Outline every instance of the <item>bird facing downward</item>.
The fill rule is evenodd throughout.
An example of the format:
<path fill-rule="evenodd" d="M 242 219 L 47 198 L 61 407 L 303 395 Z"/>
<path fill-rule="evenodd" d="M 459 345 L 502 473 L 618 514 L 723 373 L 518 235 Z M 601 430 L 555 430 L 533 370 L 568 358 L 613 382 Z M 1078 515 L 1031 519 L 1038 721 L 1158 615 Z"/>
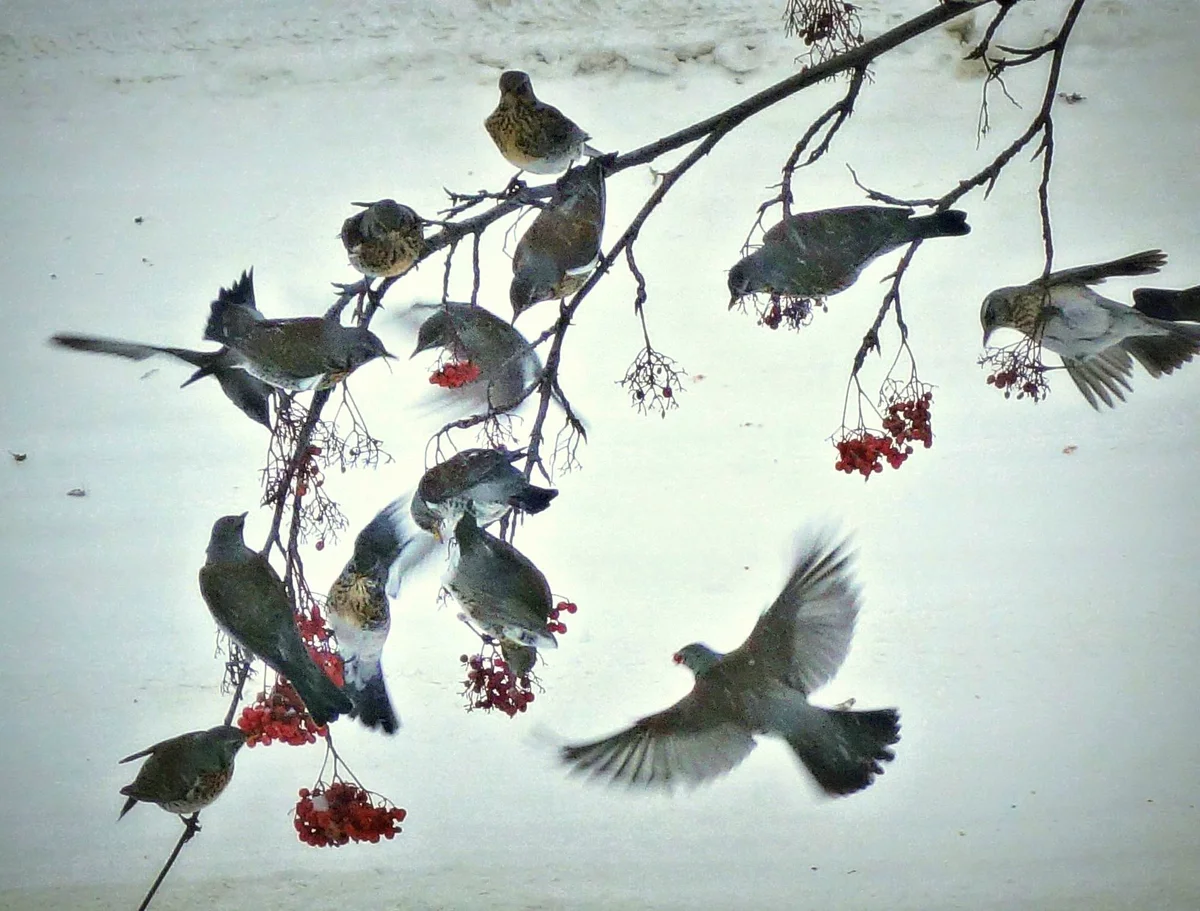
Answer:
<path fill-rule="evenodd" d="M 1092 408 L 1099 409 L 1099 401 L 1112 408 L 1131 389 L 1132 359 L 1136 359 L 1152 377 L 1170 374 L 1200 351 L 1200 326 L 1162 321 L 1098 294 L 1090 288 L 1112 277 L 1157 273 L 1167 259 L 1161 250 L 1149 250 L 1108 262 L 1062 270 L 1024 285 L 1000 288 L 987 295 L 979 312 L 985 347 L 997 328 L 1014 328 L 1060 356 L 1069 375 Z"/>
<path fill-rule="evenodd" d="M 804 544 L 782 593 L 761 616 L 743 645 L 724 655 L 699 642 L 682 647 L 673 658 L 695 674 L 693 690 L 669 709 L 644 717 L 626 730 L 600 740 L 562 747 L 561 759 L 581 773 L 631 786 L 670 788 L 677 784 L 696 785 L 731 771 L 754 749 L 756 734 L 781 736 L 822 789 L 831 796 L 847 795 L 868 787 L 894 755 L 890 747 L 899 740 L 899 715 L 896 709 L 861 711 L 822 708 L 808 704 L 808 695 L 833 677 L 848 652 L 859 607 L 859 592 L 851 573 L 851 557 L 845 542 L 835 544 L 821 536 Z"/>
<path fill-rule="evenodd" d="M 233 774 L 235 756 L 245 743 L 246 735 L 237 727 L 222 725 L 203 731 L 194 731 L 162 741 L 122 759 L 121 763 L 148 756 L 132 783 L 122 788 L 119 793 L 128 798 L 120 814 L 120 819 L 139 802 L 155 803 L 165 811 L 182 815 L 196 812 L 214 802 L 228 784 Z"/>
<path fill-rule="evenodd" d="M 542 175 L 561 173 L 584 154 L 593 155 L 600 154 L 586 144 L 589 136 L 557 108 L 539 100 L 534 93 L 529 76 L 522 71 L 505 71 L 499 79 L 500 99 L 497 108 L 485 119 L 485 128 L 505 159 L 520 170 Z"/>
<path fill-rule="evenodd" d="M 344 220 L 341 236 L 351 266 L 369 278 L 397 276 L 410 269 L 425 249 L 423 232 L 424 222 L 414 210 L 391 199 L 384 199 L 371 203 L 352 203 L 364 209 Z"/>

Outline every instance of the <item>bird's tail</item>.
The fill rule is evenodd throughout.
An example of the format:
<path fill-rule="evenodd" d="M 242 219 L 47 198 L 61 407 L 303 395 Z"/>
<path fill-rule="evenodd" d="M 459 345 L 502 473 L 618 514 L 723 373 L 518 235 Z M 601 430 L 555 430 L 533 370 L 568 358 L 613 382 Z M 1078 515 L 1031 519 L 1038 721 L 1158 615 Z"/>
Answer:
<path fill-rule="evenodd" d="M 1127 337 L 1120 345 L 1141 364 L 1151 376 L 1156 377 L 1170 373 L 1192 359 L 1200 350 L 1200 326 L 1156 321 L 1156 325 L 1165 332 L 1160 335 L 1143 335 Z"/>
<path fill-rule="evenodd" d="M 221 288 L 217 298 L 212 302 L 209 316 L 204 333 L 204 339 L 224 344 L 243 335 L 248 324 L 262 319 L 262 315 L 256 308 L 253 286 L 253 269 L 243 273 L 239 280 L 228 289 Z"/>
<path fill-rule="evenodd" d="M 945 236 L 959 236 L 969 234 L 971 229 L 966 220 L 968 214 L 961 210 L 948 210 L 925 216 L 918 216 L 910 218 L 907 223 L 911 230 L 911 240 Z"/>
<path fill-rule="evenodd" d="M 1133 295 L 1136 309 L 1146 315 L 1156 319 L 1172 322 L 1179 321 L 1200 321 L 1200 284 L 1191 288 L 1180 290 L 1141 288 L 1134 290 Z"/>
<path fill-rule="evenodd" d="M 549 489 L 530 485 L 510 499 L 510 504 L 525 512 L 535 514 L 545 510 L 559 493 L 556 489 Z"/>
<path fill-rule="evenodd" d="M 350 715 L 356 718 L 369 729 L 380 728 L 387 734 L 394 734 L 401 724 L 390 701 L 382 673 L 377 673 L 372 676 L 352 682 L 347 680 L 346 691 L 354 705 Z"/>
<path fill-rule="evenodd" d="M 786 739 L 794 752 L 825 792 L 833 796 L 847 795 L 868 787 L 877 775 L 883 772 L 882 762 L 891 762 L 895 754 L 889 747 L 900 740 L 899 712 L 894 709 L 851 711 L 812 707 L 821 714 L 819 719 L 810 718 Z"/>
<path fill-rule="evenodd" d="M 305 664 L 291 663 L 285 675 L 303 701 L 310 715 L 317 725 L 324 725 L 342 715 L 352 713 L 354 706 L 349 696 L 326 676 L 324 672 L 310 659 Z"/>

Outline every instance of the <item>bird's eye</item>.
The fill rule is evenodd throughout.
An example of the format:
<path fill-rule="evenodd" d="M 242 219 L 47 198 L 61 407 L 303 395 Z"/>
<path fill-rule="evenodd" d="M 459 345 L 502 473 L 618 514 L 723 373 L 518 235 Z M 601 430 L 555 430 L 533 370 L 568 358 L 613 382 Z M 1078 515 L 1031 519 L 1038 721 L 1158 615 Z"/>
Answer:
<path fill-rule="evenodd" d="M 672 659 L 674 663 L 679 664 L 683 663 L 684 658 L 682 654 L 678 652 L 673 655 Z"/>

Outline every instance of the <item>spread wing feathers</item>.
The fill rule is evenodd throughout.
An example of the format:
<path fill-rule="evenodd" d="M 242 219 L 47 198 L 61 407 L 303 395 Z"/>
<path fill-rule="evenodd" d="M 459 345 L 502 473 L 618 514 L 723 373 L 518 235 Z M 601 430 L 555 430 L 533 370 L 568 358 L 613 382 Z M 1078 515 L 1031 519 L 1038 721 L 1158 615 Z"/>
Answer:
<path fill-rule="evenodd" d="M 789 578 L 777 599 L 761 616 L 744 644 L 737 650 L 742 658 L 753 659 L 762 672 L 778 679 L 807 695 L 832 677 L 848 653 L 860 604 L 860 591 L 852 576 L 853 554 L 846 539 L 836 543 L 828 533 L 805 542 Z"/>
<path fill-rule="evenodd" d="M 574 772 L 632 787 L 671 789 L 678 784 L 694 786 L 727 773 L 739 764 L 755 747 L 754 738 L 746 728 L 713 712 L 693 692 L 670 708 L 642 719 L 626 730 L 593 742 L 561 747 L 561 760 L 573 767 Z"/>
<path fill-rule="evenodd" d="M 1093 357 L 1083 360 L 1062 356 L 1063 363 L 1069 375 L 1093 409 L 1100 410 L 1097 398 L 1110 408 L 1115 406 L 1113 396 L 1120 401 L 1125 401 L 1125 391 L 1133 390 L 1128 380 L 1132 373 L 1132 360 L 1122 347 L 1115 345 Z"/>
<path fill-rule="evenodd" d="M 1108 262 L 1072 268 L 1052 273 L 1044 280 L 1047 285 L 1066 284 L 1077 284 L 1092 285 L 1102 283 L 1109 277 L 1143 275 L 1157 273 L 1165 264 L 1168 258 L 1162 250 L 1154 249 L 1137 253 Z"/>

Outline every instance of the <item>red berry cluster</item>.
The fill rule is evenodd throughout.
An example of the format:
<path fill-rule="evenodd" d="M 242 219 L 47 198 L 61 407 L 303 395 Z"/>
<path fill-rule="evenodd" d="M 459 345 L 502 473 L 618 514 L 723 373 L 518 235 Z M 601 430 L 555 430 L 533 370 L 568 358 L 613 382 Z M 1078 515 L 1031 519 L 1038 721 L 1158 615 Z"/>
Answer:
<path fill-rule="evenodd" d="M 270 693 L 260 692 L 254 703 L 245 707 L 237 722 L 239 728 L 247 734 L 247 746 L 270 745 L 277 740 L 291 745 L 303 745 L 315 742 L 318 736 L 326 736 L 327 727 L 316 725 L 292 685 L 285 680 L 279 678 Z"/>
<path fill-rule="evenodd" d="M 309 445 L 306 450 L 299 464 L 295 479 L 295 488 L 297 496 L 302 497 L 307 494 L 310 485 L 317 488 L 323 487 L 324 477 L 316 457 L 321 454 L 322 448 L 315 445 Z"/>
<path fill-rule="evenodd" d="M 765 310 L 759 309 L 759 323 L 773 330 L 785 324 L 792 329 L 799 329 L 811 322 L 814 304 L 813 298 L 793 297 L 773 294 Z"/>
<path fill-rule="evenodd" d="M 429 383 L 446 388 L 458 388 L 474 381 L 479 377 L 481 372 L 479 367 L 470 361 L 466 361 L 459 363 L 448 363 L 444 365 L 430 376 Z"/>
<path fill-rule="evenodd" d="M 883 420 L 883 428 L 898 445 L 910 442 L 922 442 L 925 448 L 931 448 L 933 439 L 930 423 L 930 405 L 932 401 L 932 393 L 926 390 L 921 396 L 912 399 L 896 401 L 889 405 L 887 413 Z"/>
<path fill-rule="evenodd" d="M 567 632 L 567 628 L 565 624 L 559 620 L 560 614 L 564 612 L 571 614 L 575 614 L 578 608 L 575 603 L 566 601 L 560 601 L 550 612 L 547 630 L 552 633 L 563 634 Z"/>
<path fill-rule="evenodd" d="M 905 446 L 901 449 L 896 447 L 894 440 L 889 436 L 873 433 L 863 429 L 835 443 L 839 457 L 835 464 L 835 469 L 850 474 L 858 472 L 868 479 L 871 474 L 884 470 L 880 459 L 886 459 L 891 468 L 899 468 L 912 451 L 911 446 Z"/>
<path fill-rule="evenodd" d="M 383 797 L 379 806 L 374 804 L 370 793 L 348 782 L 336 781 L 326 786 L 318 783 L 313 789 L 300 788 L 294 816 L 294 826 L 301 841 L 312 846 L 323 847 L 327 846 L 340 847 L 351 841 L 377 843 L 381 837 L 390 840 L 401 830 L 400 824 L 407 816 L 405 809 L 390 806 Z"/>
<path fill-rule="evenodd" d="M 1032 375 L 1024 375 L 1016 367 L 990 374 L 987 378 L 987 383 L 1004 392 L 1005 398 L 1010 398 L 1015 388 L 1018 400 L 1028 396 L 1036 403 L 1050 391 L 1040 371 Z"/>
<path fill-rule="evenodd" d="M 529 676 L 515 677 L 504 660 L 492 645 L 490 654 L 473 656 L 461 655 L 460 660 L 468 669 L 463 695 L 467 696 L 467 709 L 501 710 L 511 718 L 519 712 L 527 712 L 527 706 L 535 699 Z"/>
<path fill-rule="evenodd" d="M 308 611 L 299 611 L 295 619 L 302 639 L 306 644 L 311 658 L 338 687 L 344 686 L 344 671 L 342 659 L 333 649 L 331 640 L 333 633 L 326 625 L 324 616 L 317 604 L 312 602 Z"/>
<path fill-rule="evenodd" d="M 1041 363 L 1040 344 L 1027 337 L 1014 345 L 996 349 L 989 348 L 979 360 L 979 365 L 990 365 L 996 368 L 987 378 L 987 383 L 1002 391 L 1006 399 L 1011 397 L 1015 390 L 1018 399 L 1028 397 L 1036 403 L 1049 393 L 1049 386 L 1045 379 L 1045 366 Z"/>

